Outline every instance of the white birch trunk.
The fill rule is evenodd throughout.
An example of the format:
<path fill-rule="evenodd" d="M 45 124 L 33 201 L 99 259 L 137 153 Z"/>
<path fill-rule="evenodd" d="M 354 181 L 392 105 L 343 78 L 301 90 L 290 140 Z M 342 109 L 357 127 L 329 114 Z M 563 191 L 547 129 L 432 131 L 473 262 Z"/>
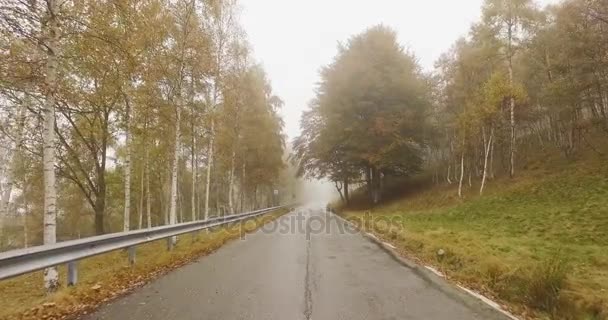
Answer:
<path fill-rule="evenodd" d="M 144 179 L 145 171 L 143 165 L 141 169 L 140 184 L 140 198 L 138 212 L 138 229 L 142 229 L 143 223 L 143 214 L 144 200 L 145 194 L 144 183 Z"/>
<path fill-rule="evenodd" d="M 480 190 L 480 195 L 482 195 L 485 187 L 486 180 L 488 173 L 488 161 L 493 142 L 494 129 L 492 126 L 490 136 L 489 138 L 486 146 L 484 146 L 485 149 L 484 166 L 481 185 Z M 484 134 L 485 136 L 485 131 Z"/>
<path fill-rule="evenodd" d="M 452 182 L 450 178 L 451 172 L 451 160 L 449 160 L 450 164 L 449 162 L 447 172 L 447 176 L 446 180 L 448 184 L 452 184 Z"/>
<path fill-rule="evenodd" d="M 204 220 L 207 220 L 209 217 L 209 196 L 210 192 L 211 172 L 211 168 L 213 164 L 214 142 L 215 121 L 212 118 L 211 125 L 211 135 L 209 143 L 209 148 L 207 164 L 206 177 L 205 205 Z"/>
<path fill-rule="evenodd" d="M 192 142 L 191 167 L 192 173 L 191 198 L 191 217 L 192 221 L 196 221 L 197 220 L 196 215 L 196 189 L 197 175 L 196 160 L 195 145 L 196 141 L 194 133 L 194 127 L 193 125 L 193 130 L 192 135 L 193 133 Z"/>
<path fill-rule="evenodd" d="M 123 225 L 123 231 L 125 232 L 130 230 L 130 204 L 131 174 L 131 153 L 130 130 L 130 107 L 129 103 L 125 97 L 126 105 L 125 120 L 126 124 L 125 133 L 125 141 L 126 151 L 125 166 L 124 195 L 124 202 Z"/>
<path fill-rule="evenodd" d="M 164 181 L 164 186 L 162 192 L 162 199 L 165 204 L 163 208 L 162 206 L 163 214 L 164 225 L 169 225 L 170 223 L 169 215 L 171 198 L 171 189 L 170 185 L 171 181 L 170 179 L 171 173 L 169 170 L 169 176 L 165 182 Z"/>
<path fill-rule="evenodd" d="M 172 168 L 171 183 L 170 207 L 169 214 L 169 224 L 176 224 L 177 216 L 177 190 L 178 168 L 179 157 L 180 143 L 180 132 L 181 112 L 179 104 L 176 111 L 176 128 L 174 156 Z M 173 236 L 172 240 L 175 244 L 177 238 Z"/>
<path fill-rule="evenodd" d="M 54 96 L 57 84 L 56 80 L 58 64 L 57 63 L 59 27 L 57 16 L 58 7 L 57 0 L 46 0 L 46 8 L 47 26 L 43 27 L 43 31 L 46 39 L 46 75 L 45 80 L 47 87 L 43 109 L 43 161 L 44 183 L 44 206 L 43 229 L 43 243 L 47 245 L 56 243 L 56 188 L 55 165 L 56 160 L 55 149 L 55 98 Z M 44 270 L 44 286 L 49 293 L 57 290 L 59 286 L 57 267 L 52 267 Z"/>
<path fill-rule="evenodd" d="M 515 99 L 511 94 L 510 103 L 510 143 L 510 177 L 513 178 L 515 174 L 515 145 L 516 141 L 515 134 Z M 513 54 L 512 44 L 513 38 L 513 26 L 510 22 L 508 29 L 508 61 L 509 83 L 512 89 L 514 83 L 513 66 L 512 62 Z"/>
<path fill-rule="evenodd" d="M 494 161 L 494 153 L 495 145 L 493 142 L 490 147 L 490 151 L 489 170 L 489 177 L 490 179 L 494 179 L 495 178 L 494 167 L 493 165 Z"/>
<path fill-rule="evenodd" d="M 240 199 L 240 211 L 245 213 L 246 209 L 246 203 L 245 205 L 246 197 L 246 183 L 245 185 L 246 179 L 246 163 L 244 162 L 242 166 L 241 186 Z"/>
<path fill-rule="evenodd" d="M 228 194 L 229 208 L 230 214 L 231 214 L 235 213 L 234 208 L 234 203 L 233 199 L 234 193 L 234 183 L 235 161 L 236 153 L 234 149 L 231 156 L 231 166 L 229 174 L 229 187 Z"/>
<path fill-rule="evenodd" d="M 459 198 L 462 198 L 462 189 L 464 177 L 464 164 L 465 152 L 463 151 L 461 155 L 460 170 L 459 186 L 458 190 L 458 194 Z"/>
<path fill-rule="evenodd" d="M 184 222 L 183 213 L 183 193 L 178 187 L 178 194 L 179 212 L 179 218 L 177 222 L 179 223 L 183 223 Z"/>
<path fill-rule="evenodd" d="M 217 107 L 220 94 L 223 71 L 222 73 L 224 50 L 224 45 L 226 42 L 229 35 L 227 33 L 229 27 L 232 20 L 232 13 L 229 9 L 228 12 L 224 12 L 224 5 L 229 3 L 228 2 L 220 4 L 219 9 L 219 14 L 212 23 L 211 29 L 215 29 L 213 31 L 217 46 L 215 49 L 216 57 L 215 61 L 216 63 L 214 75 L 213 94 L 211 104 L 213 113 Z M 206 178 L 205 203 L 204 219 L 207 220 L 209 217 L 209 200 L 211 176 L 211 169 L 213 164 L 215 129 L 215 120 L 211 118 L 210 138 L 208 151 L 208 156 Z M 229 20 L 224 21 L 225 17 Z"/>
<path fill-rule="evenodd" d="M 146 205 L 147 225 L 147 229 L 152 228 L 151 209 L 151 205 L 150 184 L 150 180 L 149 159 L 149 152 L 147 147 L 146 149 L 145 155 L 146 179 Z"/>

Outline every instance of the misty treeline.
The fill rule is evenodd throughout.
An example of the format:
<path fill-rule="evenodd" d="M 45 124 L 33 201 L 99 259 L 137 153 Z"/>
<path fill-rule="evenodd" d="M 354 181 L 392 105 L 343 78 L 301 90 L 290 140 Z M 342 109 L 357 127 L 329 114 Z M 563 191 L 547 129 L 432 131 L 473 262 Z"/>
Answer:
<path fill-rule="evenodd" d="M 0 247 L 9 248 L 32 245 L 107 233 L 190 221 L 274 205 L 273 191 L 278 186 L 284 151 L 283 123 L 278 114 L 283 102 L 274 94 L 263 69 L 252 61 L 249 44 L 239 21 L 239 8 L 235 0 L 88 0 L 68 1 L 46 0 L 0 0 L 0 151 L 2 194 L 0 222 L 5 223 Z"/>
<path fill-rule="evenodd" d="M 316 178 L 325 178 L 334 182 L 343 200 L 348 203 L 353 186 L 363 186 L 373 204 L 381 201 L 382 189 L 388 178 L 407 177 L 425 171 L 435 183 L 458 184 L 460 197 L 464 186 L 477 186 L 481 194 L 488 182 L 499 175 L 516 176 L 525 158 L 539 149 L 552 148 L 568 158 L 573 158 L 584 148 L 599 152 L 593 143 L 605 143 L 608 132 L 608 2 L 601 0 L 566 0 L 557 5 L 541 8 L 531 0 L 485 0 L 481 9 L 481 19 L 436 62 L 434 71 L 422 72 L 413 54 L 399 45 L 394 31 L 384 26 L 373 27 L 340 45 L 335 60 L 321 71 L 321 80 L 314 99 L 300 121 L 304 132 L 294 141 L 295 157 L 301 175 Z"/>

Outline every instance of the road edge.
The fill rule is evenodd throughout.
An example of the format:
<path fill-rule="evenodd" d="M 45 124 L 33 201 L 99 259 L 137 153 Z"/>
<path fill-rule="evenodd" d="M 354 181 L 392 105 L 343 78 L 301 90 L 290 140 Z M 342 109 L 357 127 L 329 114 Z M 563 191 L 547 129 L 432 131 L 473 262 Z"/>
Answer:
<path fill-rule="evenodd" d="M 358 226 L 329 209 L 328 212 L 342 222 L 355 229 L 365 238 L 379 247 L 398 263 L 411 270 L 431 285 L 448 295 L 452 298 L 462 303 L 467 307 L 485 317 L 490 315 L 496 319 L 516 320 L 520 319 L 502 308 L 498 303 L 478 293 L 459 284 L 450 283 L 441 272 L 429 266 L 423 266 L 403 256 L 397 252 L 395 246 L 378 238 L 374 234 L 363 231 Z"/>

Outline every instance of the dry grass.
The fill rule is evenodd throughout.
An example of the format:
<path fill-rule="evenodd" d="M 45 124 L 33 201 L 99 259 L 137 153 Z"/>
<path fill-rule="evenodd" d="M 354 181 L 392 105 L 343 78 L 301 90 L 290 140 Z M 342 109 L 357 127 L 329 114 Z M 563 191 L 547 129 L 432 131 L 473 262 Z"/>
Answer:
<path fill-rule="evenodd" d="M 63 285 L 57 293 L 50 295 L 45 294 L 42 284 L 42 272 L 37 272 L 0 282 L 0 319 L 67 319 L 91 311 L 101 304 L 126 293 L 174 269 L 189 263 L 216 250 L 229 241 L 240 237 L 241 233 L 250 232 L 286 213 L 288 210 L 281 210 L 266 216 L 248 221 L 241 226 L 237 225 L 206 232 L 181 236 L 175 249 L 170 252 L 166 250 L 166 241 L 157 241 L 137 247 L 137 263 L 133 266 L 129 265 L 126 251 L 117 251 L 83 260 L 79 262 L 79 284 L 74 287 L 65 287 L 66 269 L 63 265 L 59 269 Z"/>

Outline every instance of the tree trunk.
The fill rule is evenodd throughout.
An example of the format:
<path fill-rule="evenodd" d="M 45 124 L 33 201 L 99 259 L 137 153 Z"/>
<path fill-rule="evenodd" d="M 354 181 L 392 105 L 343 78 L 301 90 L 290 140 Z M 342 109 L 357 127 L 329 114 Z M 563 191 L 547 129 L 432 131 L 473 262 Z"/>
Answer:
<path fill-rule="evenodd" d="M 349 183 L 348 179 L 345 179 L 343 183 L 344 193 L 344 198 L 347 206 L 350 202 L 349 191 Z"/>
<path fill-rule="evenodd" d="M 486 146 L 484 146 L 485 152 L 484 161 L 484 165 L 482 178 L 480 190 L 480 196 L 481 194 L 482 196 L 486 181 L 486 178 L 488 174 L 488 163 L 489 155 L 490 155 L 493 143 L 494 129 L 492 125 L 490 135 Z M 484 131 L 484 137 L 485 135 L 485 129 Z"/>
<path fill-rule="evenodd" d="M 28 221 L 29 211 L 28 206 L 27 189 L 28 187 L 26 179 L 26 175 L 24 172 L 23 179 L 22 197 L 23 215 L 23 230 L 24 244 L 24 248 L 28 248 L 29 246 L 29 234 Z"/>
<path fill-rule="evenodd" d="M 191 217 L 192 221 L 197 221 L 196 211 L 197 213 L 196 206 L 196 184 L 197 180 L 196 145 L 196 132 L 194 122 L 194 108 L 192 109 L 191 130 L 192 130 L 191 134 L 192 136 L 191 141 L 192 145 L 191 160 L 192 181 L 191 188 Z"/>
<path fill-rule="evenodd" d="M 493 180 L 495 178 L 494 163 L 495 144 L 494 141 L 490 144 L 490 153 L 489 172 L 489 178 Z M 493 132 L 493 127 L 492 129 L 492 134 Z"/>
<path fill-rule="evenodd" d="M 104 235 L 104 222 L 105 200 L 106 189 L 105 184 L 105 179 L 102 178 L 103 182 L 99 187 L 100 189 L 96 197 L 94 210 L 95 216 L 95 227 L 97 235 Z"/>
<path fill-rule="evenodd" d="M 253 204 L 254 206 L 253 210 L 257 210 L 259 208 L 258 205 L 258 200 L 257 191 L 258 189 L 257 184 L 254 188 L 253 200 Z"/>
<path fill-rule="evenodd" d="M 196 211 L 196 188 L 197 176 L 196 161 L 196 157 L 194 148 L 195 148 L 193 143 L 192 149 L 193 149 L 191 156 L 192 183 L 191 186 L 191 218 L 192 222 L 197 220 Z M 195 140 L 193 137 L 193 142 L 194 144 Z"/>
<path fill-rule="evenodd" d="M 149 159 L 149 152 L 147 147 L 145 153 L 146 186 L 146 202 L 147 224 L 147 228 L 151 228 L 152 226 L 151 211 L 151 203 L 150 184 L 150 180 Z"/>
<path fill-rule="evenodd" d="M 234 210 L 233 196 L 234 194 L 234 185 L 233 187 L 234 182 L 235 162 L 236 153 L 234 149 L 232 152 L 231 159 L 231 165 L 229 174 L 228 191 L 228 198 L 229 210 L 231 214 L 235 213 Z"/>
<path fill-rule="evenodd" d="M 365 177 L 367 188 L 368 193 L 370 200 L 373 199 L 373 193 L 372 174 L 372 170 L 371 166 L 369 167 L 367 167 L 365 171 Z"/>
<path fill-rule="evenodd" d="M 126 110 L 125 115 L 125 141 L 126 151 L 125 166 L 124 195 L 124 202 L 123 225 L 123 231 L 125 232 L 130 230 L 130 207 L 131 171 L 131 163 L 130 128 L 130 104 L 128 100 L 125 95 Z"/>
<path fill-rule="evenodd" d="M 183 207 L 184 209 L 183 200 L 183 192 L 179 191 L 178 192 L 178 200 L 179 206 L 178 204 L 179 212 L 179 216 L 178 223 L 182 223 L 184 222 Z M 178 188 L 178 190 L 180 189 L 182 188 Z"/>
<path fill-rule="evenodd" d="M 245 179 L 246 177 L 246 164 L 247 163 L 243 162 L 242 169 L 241 185 L 240 202 L 240 211 L 245 213 L 246 209 L 245 211 L 246 189 Z"/>
<path fill-rule="evenodd" d="M 160 191 L 160 195 L 161 203 L 160 208 L 163 220 L 164 225 L 168 225 L 169 223 L 169 208 L 168 204 L 170 201 L 170 192 L 167 191 L 167 185 L 170 179 L 167 178 L 167 179 L 163 181 L 162 175 L 163 174 L 159 175 Z"/>
<path fill-rule="evenodd" d="M 465 154 L 464 150 L 461 154 L 460 169 L 460 174 L 459 183 L 458 194 L 459 198 L 462 198 L 462 188 L 464 177 L 464 162 Z"/>
<path fill-rule="evenodd" d="M 139 229 L 143 229 L 143 219 L 144 201 L 146 201 L 147 224 L 147 228 L 150 228 L 151 220 L 150 222 L 150 217 L 149 190 L 149 172 L 148 164 L 149 148 L 147 144 L 147 135 L 148 119 L 148 115 L 146 114 L 144 123 L 143 138 L 143 143 L 144 153 L 143 160 L 141 164 L 140 198 L 139 215 L 138 225 Z"/>
<path fill-rule="evenodd" d="M 57 63 L 59 28 L 59 24 L 57 15 L 58 7 L 57 0 L 47 0 L 46 13 L 47 25 L 43 27 L 43 32 L 46 36 L 46 75 L 45 79 L 46 85 L 45 99 L 43 107 L 43 160 L 44 182 L 44 197 L 43 240 L 45 245 L 56 243 L 56 209 L 55 144 L 55 98 L 54 96 L 57 84 L 56 79 L 58 65 Z M 52 292 L 57 290 L 59 286 L 58 273 L 56 267 L 52 267 L 44 270 L 44 284 L 48 292 Z"/>
<path fill-rule="evenodd" d="M 341 200 L 341 201 L 345 203 L 345 198 L 342 192 L 342 190 L 343 186 L 341 182 L 337 181 L 334 181 L 334 185 L 340 196 Z"/>
<path fill-rule="evenodd" d="M 138 211 L 138 229 L 142 230 L 143 224 L 143 211 L 144 205 L 145 191 L 144 186 L 145 174 L 145 170 L 143 165 L 141 169 L 140 184 L 140 199 Z"/>
<path fill-rule="evenodd" d="M 597 116 L 599 117 L 602 124 L 602 127 L 606 130 L 608 130 L 608 118 L 606 108 L 606 101 L 604 91 L 602 88 L 600 77 L 599 75 L 596 75 L 597 80 L 596 81 L 597 100 L 600 100 L 596 102 L 596 103 L 599 115 Z"/>
<path fill-rule="evenodd" d="M 206 182 L 205 201 L 205 205 L 204 220 L 207 220 L 209 217 L 209 196 L 210 192 L 211 172 L 211 168 L 213 164 L 214 137 L 215 132 L 215 122 L 212 118 L 211 125 L 210 138 L 209 145 L 208 150 L 209 148 L 207 163 Z"/>
<path fill-rule="evenodd" d="M 448 164 L 447 172 L 447 176 L 446 180 L 448 184 L 452 184 L 451 177 L 450 179 L 451 171 L 451 159 Z"/>
<path fill-rule="evenodd" d="M 105 171 L 107 158 L 108 132 L 108 128 L 110 115 L 109 112 L 105 112 L 103 120 L 104 125 L 100 158 L 101 162 L 96 169 L 96 177 L 98 182 L 96 187 L 95 194 L 94 213 L 95 211 L 95 226 L 97 235 L 101 235 L 105 233 L 104 216 L 105 212 L 106 198 L 105 199 L 107 188 L 105 177 Z"/>
<path fill-rule="evenodd" d="M 201 220 L 203 219 L 204 209 L 204 198 L 205 194 L 204 183 L 203 185 L 199 184 L 197 192 L 198 192 L 198 198 L 197 205 L 198 203 L 197 209 L 198 215 L 198 219 Z"/>
<path fill-rule="evenodd" d="M 379 169 L 378 172 L 378 194 L 377 199 L 378 197 L 378 203 L 382 201 L 384 186 L 384 175 Z"/>
<path fill-rule="evenodd" d="M 371 174 L 371 186 L 372 202 L 375 206 L 377 204 L 381 201 L 382 183 L 381 179 L 381 174 L 380 170 L 375 167 L 372 167 Z"/>
<path fill-rule="evenodd" d="M 515 128 L 516 124 L 515 119 L 515 97 L 511 94 L 510 101 L 510 138 L 510 177 L 513 178 L 515 174 L 515 145 L 516 141 L 515 132 Z M 509 23 L 508 32 L 508 59 L 509 83 L 512 89 L 513 88 L 514 82 L 513 67 L 512 60 L 513 56 L 512 43 L 512 39 L 513 25 Z"/>
<path fill-rule="evenodd" d="M 215 184 L 215 189 L 214 187 L 215 195 L 215 215 L 216 217 L 222 215 L 222 213 L 220 203 L 220 190 L 222 190 L 222 184 L 219 178 L 220 176 L 219 168 L 217 167 L 218 166 L 214 167 L 212 171 L 212 175 L 214 176 Z"/>
<path fill-rule="evenodd" d="M 171 173 L 171 192 L 170 199 L 169 222 L 170 225 L 176 224 L 177 220 L 177 200 L 178 192 L 177 188 L 179 157 L 180 143 L 181 131 L 180 133 L 181 113 L 180 107 L 179 105 L 176 106 L 175 141 L 174 152 L 174 156 Z M 171 237 L 174 245 L 176 241 L 176 237 Z"/>

